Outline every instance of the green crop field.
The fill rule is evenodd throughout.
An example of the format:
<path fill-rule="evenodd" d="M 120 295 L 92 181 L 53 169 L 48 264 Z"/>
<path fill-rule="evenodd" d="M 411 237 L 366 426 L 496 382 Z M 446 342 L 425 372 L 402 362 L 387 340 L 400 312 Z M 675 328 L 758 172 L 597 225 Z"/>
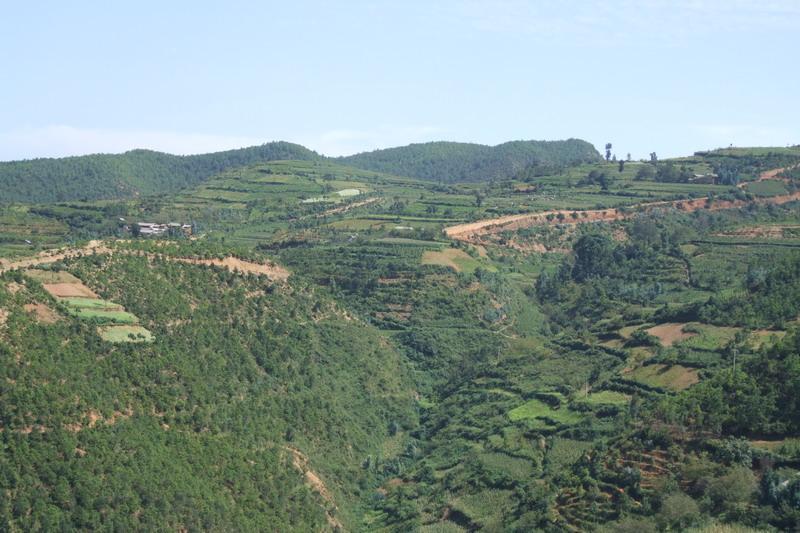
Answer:
<path fill-rule="evenodd" d="M 70 308 L 70 312 L 76 316 L 83 319 L 95 320 L 103 323 L 136 324 L 140 320 L 134 315 L 125 311 L 85 308 Z"/>
<path fill-rule="evenodd" d="M 99 329 L 100 336 L 105 340 L 112 343 L 143 342 L 152 342 L 154 338 L 150 331 L 140 326 L 104 326 Z"/>
<path fill-rule="evenodd" d="M 101 299 L 78 297 L 68 297 L 59 299 L 68 306 L 76 309 L 113 311 L 119 311 L 123 309 L 121 305 Z"/>
<path fill-rule="evenodd" d="M 599 391 L 601 392 L 591 393 L 577 401 L 591 405 L 603 405 L 624 406 L 628 404 L 630 400 L 630 396 L 614 391 Z"/>
<path fill-rule="evenodd" d="M 534 421 L 534 425 L 546 427 L 554 424 L 559 425 L 569 425 L 579 423 L 582 419 L 581 414 L 570 411 L 565 405 L 558 409 L 553 408 L 543 401 L 536 399 L 531 399 L 524 404 L 517 407 L 508 412 L 509 418 L 513 421 L 517 421 L 530 420 Z"/>
<path fill-rule="evenodd" d="M 763 181 L 746 185 L 746 190 L 751 193 L 757 196 L 774 196 L 787 194 L 789 191 L 783 182 L 772 180 L 774 181 Z"/>

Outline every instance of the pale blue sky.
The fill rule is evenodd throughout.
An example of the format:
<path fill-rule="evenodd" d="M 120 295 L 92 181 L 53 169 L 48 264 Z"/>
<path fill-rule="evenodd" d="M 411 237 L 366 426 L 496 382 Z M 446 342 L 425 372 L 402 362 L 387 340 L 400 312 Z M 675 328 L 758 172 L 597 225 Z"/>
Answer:
<path fill-rule="evenodd" d="M 800 143 L 799 0 L 549 1 L 282 1 L 33 1 L 0 1 L 0 160 L 151 148 L 178 153 L 196 153 L 279 140 L 295 141 L 326 154 L 335 155 L 429 140 L 454 140 L 494 144 L 514 139 L 584 138 L 598 146 L 613 141 L 615 152 L 641 158 L 654 149 L 661 157 L 728 145 L 783 145 Z"/>

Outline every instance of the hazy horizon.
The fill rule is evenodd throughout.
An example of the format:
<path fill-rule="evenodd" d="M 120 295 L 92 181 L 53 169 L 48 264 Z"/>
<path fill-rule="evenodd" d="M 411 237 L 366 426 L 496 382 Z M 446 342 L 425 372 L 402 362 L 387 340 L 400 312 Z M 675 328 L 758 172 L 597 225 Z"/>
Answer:
<path fill-rule="evenodd" d="M 585 139 L 600 149 L 609 141 L 619 157 L 645 158 L 653 150 L 663 157 L 689 155 L 695 151 L 730 146 L 786 146 L 800 143 L 800 109 L 796 104 L 800 75 L 794 70 L 795 30 L 800 24 L 800 4 L 786 0 L 760 2 L 708 0 L 602 2 L 586 0 L 570 4 L 508 0 L 493 2 L 460 1 L 391 3 L 358 0 L 335 6 L 313 0 L 289 5 L 232 2 L 223 6 L 182 2 L 161 5 L 154 2 L 98 7 L 88 2 L 19 4 L 7 7 L 0 39 L 0 59 L 11 82 L 0 86 L 0 161 L 123 151 L 140 148 L 179 154 L 204 153 L 285 140 L 333 157 L 436 139 L 494 145 L 514 139 Z"/>
<path fill-rule="evenodd" d="M 145 147 L 134 147 L 124 150 L 118 151 L 92 152 L 69 154 L 54 156 L 38 156 L 29 158 L 0 160 L 0 163 L 4 162 L 21 161 L 40 159 L 51 159 L 69 157 L 77 157 L 91 155 L 118 155 L 137 150 L 146 150 L 180 156 L 191 156 L 233 150 L 244 149 L 276 142 L 292 142 L 281 139 L 276 139 L 249 145 L 218 149 L 207 152 L 187 152 L 183 153 L 171 152 Z M 417 144 L 422 144 L 442 142 L 447 142 L 484 145 L 493 147 L 510 142 L 522 142 L 531 141 L 538 142 L 561 141 L 569 140 L 565 139 L 510 139 L 497 144 L 489 145 L 467 141 L 455 141 L 443 139 L 436 139 L 428 141 L 413 142 L 402 145 L 396 145 L 337 155 L 328 155 L 315 150 L 320 156 L 333 158 L 350 156 L 375 151 L 397 148 Z M 778 145 L 739 146 L 735 145 L 732 147 L 741 148 L 774 147 Z M 594 145 L 600 155 L 605 153 L 604 147 Z M 667 157 L 690 156 L 694 153 L 671 155 Z M 647 157 L 632 158 L 633 161 L 647 161 Z M 730 146 L 711 147 L 710 150 L 716 149 L 729 148 Z M 625 153 L 616 155 L 623 158 L 628 155 Z M 800 146 L 800 145 L 789 144 L 785 146 Z M 578 137 L 571 137 L 575 139 L 585 140 Z M 313 149 L 303 144 L 306 148 Z M 695 151 L 704 151 L 700 149 Z"/>

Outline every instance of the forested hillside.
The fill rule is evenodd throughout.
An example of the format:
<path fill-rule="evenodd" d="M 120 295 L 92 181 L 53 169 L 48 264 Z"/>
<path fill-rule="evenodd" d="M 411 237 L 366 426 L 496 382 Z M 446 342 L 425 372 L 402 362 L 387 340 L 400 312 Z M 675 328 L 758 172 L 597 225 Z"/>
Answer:
<path fill-rule="evenodd" d="M 0 447 L 0 530 L 60 530 L 64 529 L 299 531 L 319 530 L 324 524 L 350 523 L 363 488 L 377 485 L 375 475 L 360 464 L 369 457 L 379 458 L 392 427 L 414 426 L 413 387 L 398 352 L 375 328 L 355 319 L 333 301 L 302 283 L 272 283 L 265 276 L 241 275 L 226 270 L 120 253 L 85 257 L 58 265 L 72 273 L 47 271 L 15 272 L 0 278 Z M 77 279 L 106 300 L 122 306 L 154 334 L 153 342 L 110 342 L 99 334 L 113 315 L 96 313 L 73 316 L 68 307 L 87 300 L 52 297 L 38 280 Z M 190 255 L 195 248 L 178 248 L 173 254 Z M 304 483 L 303 472 L 312 472 L 316 481 Z"/>
<path fill-rule="evenodd" d="M 262 162 L 228 169 L 178 193 L 127 199 L 0 206 L 0 495 L 0 530 L 218 530 L 419 532 L 529 531 L 774 531 L 800 528 L 800 178 L 793 150 L 737 149 L 676 159 L 529 167 L 507 179 L 444 183 L 361 169 L 325 159 Z M 192 232 L 146 236 L 131 229 L 140 221 L 191 221 Z"/>
<path fill-rule="evenodd" d="M 600 160 L 600 155 L 590 143 L 576 138 L 563 141 L 514 141 L 494 146 L 466 143 L 444 142 L 433 142 L 380 150 L 339 158 L 340 162 L 360 168 L 446 183 L 467 181 L 472 182 L 512 177 L 532 166 L 548 167 L 552 169 L 576 164 L 594 162 Z"/>
<path fill-rule="evenodd" d="M 147 150 L 134 150 L 121 154 L 101 154 L 73 157 L 0 162 L 0 203 L 11 202 L 46 202 L 122 198 L 173 192 L 198 183 L 212 175 L 227 169 L 254 163 L 283 159 L 311 160 L 319 158 L 317 154 L 299 145 L 283 142 L 274 142 L 258 146 L 201 155 L 179 156 Z"/>

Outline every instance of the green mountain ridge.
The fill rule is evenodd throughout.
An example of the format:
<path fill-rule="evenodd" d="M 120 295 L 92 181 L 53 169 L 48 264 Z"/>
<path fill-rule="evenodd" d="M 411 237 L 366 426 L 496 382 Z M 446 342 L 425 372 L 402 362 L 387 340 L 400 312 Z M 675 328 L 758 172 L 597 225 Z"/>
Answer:
<path fill-rule="evenodd" d="M 447 142 L 443 141 L 417 144 L 362 153 L 337 159 L 347 164 L 365 169 L 443 182 L 470 182 L 509 178 L 532 166 L 543 166 L 558 167 L 599 161 L 602 157 L 591 144 L 578 138 L 559 141 L 512 141 L 494 146 L 468 143 Z"/>
<path fill-rule="evenodd" d="M 279 141 L 242 149 L 196 155 L 180 156 L 148 150 L 138 149 L 119 154 L 97 154 L 81 156 L 0 162 L 0 203 L 18 202 L 31 203 L 133 198 L 138 196 L 172 193 L 197 185 L 214 175 L 234 168 L 277 160 L 328 161 L 363 169 L 442 182 L 475 182 L 512 177 L 533 166 L 557 167 L 598 161 L 601 157 L 590 143 L 576 139 L 564 141 L 513 141 L 492 147 L 478 144 L 443 142 L 417 144 L 337 158 L 327 158 L 300 145 Z"/>
<path fill-rule="evenodd" d="M 59 201 L 131 198 L 140 195 L 170 193 L 195 185 L 209 177 L 230 168 L 261 162 L 284 159 L 311 160 L 319 158 L 318 154 L 302 146 L 280 141 L 252 147 L 206 154 L 181 156 L 148 150 L 138 149 L 119 154 L 98 154 L 60 158 L 51 158 L 4 162 L 0 162 L 0 202 L 50 202 Z"/>

